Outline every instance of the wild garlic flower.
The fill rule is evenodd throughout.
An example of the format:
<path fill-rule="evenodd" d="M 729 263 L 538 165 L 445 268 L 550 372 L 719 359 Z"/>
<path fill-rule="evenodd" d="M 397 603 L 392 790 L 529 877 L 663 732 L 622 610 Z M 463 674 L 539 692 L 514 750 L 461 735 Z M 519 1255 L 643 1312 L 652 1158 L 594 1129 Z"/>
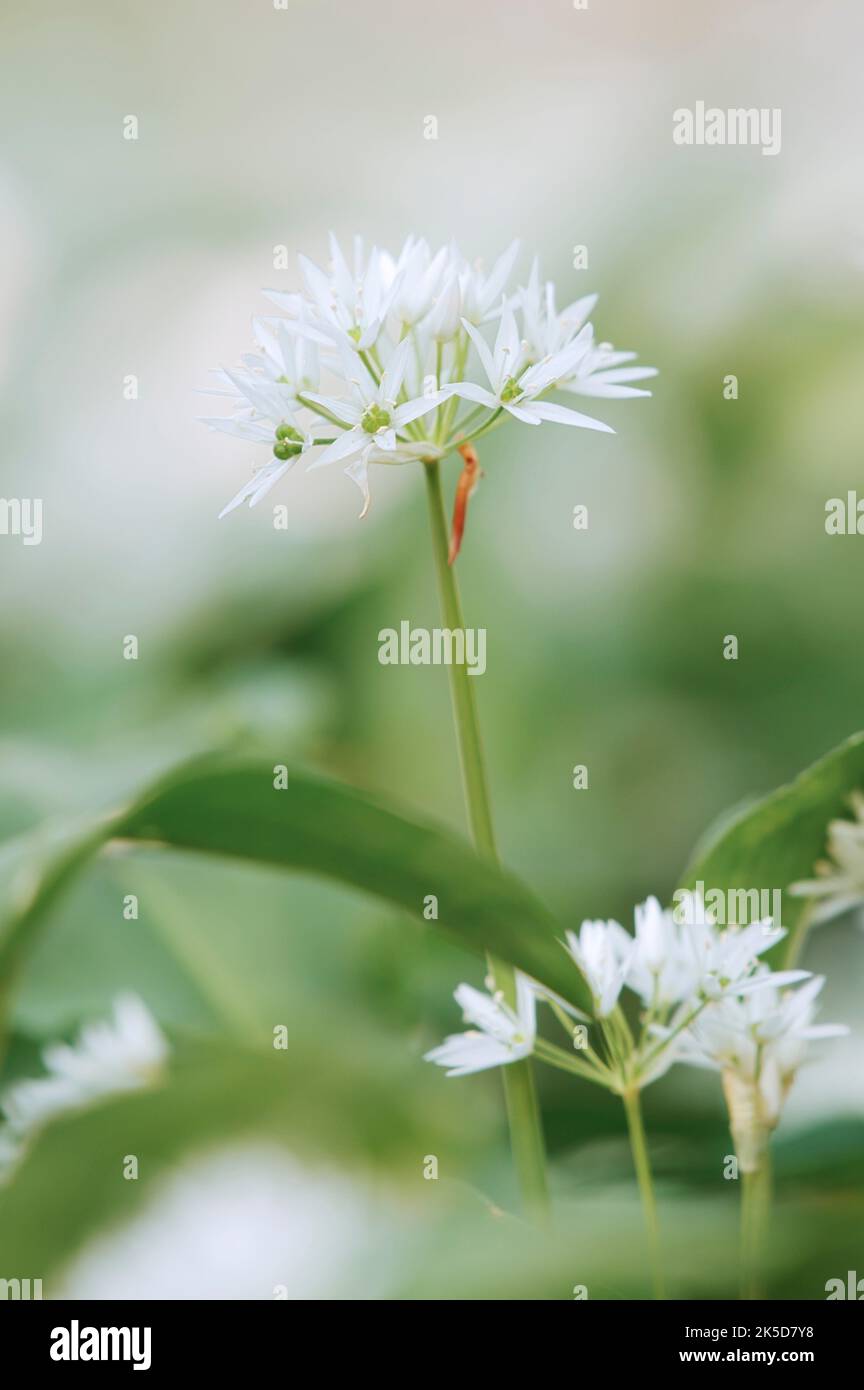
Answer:
<path fill-rule="evenodd" d="M 686 894 L 673 912 L 652 897 L 635 907 L 635 936 L 613 920 L 583 921 L 578 932 L 567 930 L 564 945 L 591 993 L 594 1015 L 592 1033 L 574 1023 L 592 1021 L 543 986 L 517 972 L 517 1008 L 512 1010 L 499 995 L 485 995 L 463 983 L 455 994 L 467 1018 L 479 1031 L 452 1036 L 426 1056 L 456 1075 L 505 1064 L 533 1053 L 540 1059 L 626 1096 L 659 1078 L 678 1060 L 692 1060 L 701 1019 L 709 1018 L 705 1028 L 716 1028 L 724 1016 L 715 1011 L 726 1001 L 733 1016 L 753 996 L 776 1000 L 780 989 L 809 979 L 808 971 L 771 971 L 759 957 L 786 934 L 767 922 L 719 928 L 698 894 Z M 567 1051 L 536 1033 L 536 1001 L 546 1002 L 570 1038 L 574 1051 Z M 622 1005 L 630 990 L 642 1004 L 635 1027 Z M 802 1006 L 810 996 L 800 992 L 796 997 Z M 756 1002 L 752 1017 L 763 1017 Z"/>
<path fill-rule="evenodd" d="M 806 972 L 796 971 L 767 974 L 759 969 L 759 957 L 787 934 L 767 920 L 745 926 L 718 927 L 698 894 L 686 894 L 675 911 L 664 910 L 653 896 L 634 908 L 635 935 L 631 937 L 618 922 L 584 922 L 578 935 L 571 931 L 566 934 L 567 948 L 591 989 L 598 1019 L 611 1013 L 624 986 L 636 993 L 644 1005 L 655 1013 L 686 1002 L 691 1004 L 765 987 L 766 983 L 787 984 L 806 978 Z"/>
<path fill-rule="evenodd" d="M 566 933 L 567 950 L 583 975 L 591 993 L 597 1018 L 606 1018 L 616 1006 L 627 974 L 633 949 L 633 940 L 616 921 L 584 921 L 578 934 L 572 931 Z"/>
<path fill-rule="evenodd" d="M 741 927 L 737 925 L 718 926 L 697 894 L 688 894 L 682 915 L 680 943 L 684 953 L 684 960 L 692 963 L 693 976 L 691 993 L 705 1000 L 719 999 L 727 995 L 740 995 L 772 985 L 779 986 L 793 984 L 808 977 L 808 972 L 796 971 L 771 972 L 762 968 L 759 958 L 787 935 L 785 928 L 775 927 L 770 917 Z"/>
<path fill-rule="evenodd" d="M 465 1021 L 474 1025 L 472 1031 L 448 1036 L 440 1046 L 425 1054 L 424 1059 L 447 1068 L 447 1076 L 463 1075 L 520 1060 L 532 1054 L 537 1046 L 536 1005 L 538 1000 L 551 1006 L 560 1019 L 587 1021 L 587 1016 L 556 994 L 521 972 L 516 970 L 516 1008 L 511 1008 L 500 992 L 484 993 L 465 983 L 459 985 L 453 995 L 462 1010 Z"/>
<path fill-rule="evenodd" d="M 223 511 L 222 516 L 245 500 L 254 506 L 298 459 L 310 452 L 309 468 L 344 460 L 346 473 L 361 488 L 364 515 L 369 505 L 368 465 L 436 461 L 510 418 L 533 425 L 551 421 L 610 433 L 611 426 L 547 398 L 554 390 L 611 398 L 651 394 L 625 384 L 655 375 L 653 367 L 621 367 L 635 356 L 596 342 L 588 316 L 597 299 L 587 295 L 558 314 L 552 284 L 541 285 L 536 262 L 526 287 L 509 285 L 519 248 L 514 241 L 487 272 L 469 264 L 453 244 L 433 253 L 426 241 L 410 236 L 396 257 L 374 247 L 367 255 L 359 238 L 355 240 L 351 264 L 332 235 L 327 269 L 301 256 L 302 290 L 267 292 L 284 316 L 255 319 L 256 352 L 245 355 L 241 369 L 220 371 L 213 393 L 233 399 L 234 415 L 204 419 L 209 426 L 270 447 L 275 458 L 262 466 Z M 497 319 L 494 339 L 484 335 Z"/>
<path fill-rule="evenodd" d="M 791 892 L 797 896 L 809 897 L 815 900 L 813 923 L 820 923 L 850 910 L 864 906 L 864 794 L 856 790 L 849 799 L 854 819 L 837 819 L 829 823 L 827 841 L 827 859 L 818 861 L 815 866 L 817 878 L 792 885 Z"/>
<path fill-rule="evenodd" d="M 42 1052 L 46 1075 L 14 1083 L 0 1095 L 0 1107 L 7 1121 L 0 1129 L 0 1152 L 5 1152 L 7 1160 L 21 1151 L 33 1134 L 49 1121 L 111 1095 L 146 1087 L 158 1080 L 168 1056 L 168 1043 L 145 1004 L 135 995 L 120 995 L 114 1002 L 112 1020 L 88 1024 L 81 1028 L 76 1044 L 50 1044 Z"/>
<path fill-rule="evenodd" d="M 499 994 L 486 994 L 465 983 L 459 985 L 454 996 L 461 1008 L 466 1022 L 475 1025 L 470 1031 L 448 1036 L 440 1046 L 425 1054 L 424 1059 L 446 1068 L 448 1076 L 461 1076 L 523 1059 L 533 1052 L 536 1036 L 536 995 L 527 977 L 517 972 L 516 981 L 517 1003 L 514 1011 Z"/>
<path fill-rule="evenodd" d="M 361 363 L 358 368 L 359 375 L 350 379 L 354 400 L 340 399 L 309 392 L 307 400 L 341 431 L 310 467 L 319 467 L 350 456 L 354 461 L 346 470 L 364 494 L 363 516 L 370 502 L 366 468 L 370 461 L 403 462 L 415 457 L 414 445 L 399 442 L 408 426 L 428 414 L 447 398 L 447 392 L 438 390 L 398 404 L 412 349 L 410 338 L 404 338 L 396 348 L 380 377 Z"/>
<path fill-rule="evenodd" d="M 824 985 L 825 977 L 810 977 L 796 989 L 779 990 L 766 967 L 760 967 L 764 987 L 737 997 L 728 996 L 709 1005 L 676 1040 L 677 1061 L 720 1071 L 738 1157 L 744 1171 L 756 1171 L 770 1134 L 779 1121 L 784 1101 L 805 1058 L 808 1042 L 845 1035 L 849 1030 L 843 1025 L 814 1023 L 815 1002 Z"/>

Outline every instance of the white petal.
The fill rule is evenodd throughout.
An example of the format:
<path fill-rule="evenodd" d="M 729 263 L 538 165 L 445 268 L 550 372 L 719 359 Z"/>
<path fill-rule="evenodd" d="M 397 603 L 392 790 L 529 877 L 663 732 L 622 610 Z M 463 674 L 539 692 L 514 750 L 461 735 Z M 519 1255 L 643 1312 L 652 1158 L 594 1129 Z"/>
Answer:
<path fill-rule="evenodd" d="M 526 403 L 522 405 L 509 404 L 504 407 L 512 416 L 521 422 L 537 426 L 541 424 L 541 418 L 535 410 L 533 403 Z"/>
<path fill-rule="evenodd" d="M 530 408 L 543 420 L 596 430 L 601 432 L 616 433 L 609 425 L 563 406 L 549 402 L 531 402 Z"/>
<path fill-rule="evenodd" d="M 313 462 L 309 466 L 309 471 L 347 457 L 363 448 L 368 440 L 364 432 L 357 427 L 346 432 L 325 449 L 323 453 Z"/>
<path fill-rule="evenodd" d="M 359 424 L 363 411 L 353 403 L 343 399 L 336 399 L 310 392 L 304 394 L 304 398 L 324 407 L 327 411 L 348 426 L 354 426 Z"/>
<path fill-rule="evenodd" d="M 470 382 L 452 383 L 447 389 L 449 393 L 479 404 L 484 405 L 491 409 L 498 409 L 500 404 L 497 397 L 480 386 Z"/>
<path fill-rule="evenodd" d="M 393 423 L 398 430 L 404 425 L 428 413 L 435 408 L 452 394 L 451 389 L 436 392 L 427 397 L 420 397 L 397 407 L 393 414 Z"/>
<path fill-rule="evenodd" d="M 498 378 L 495 360 L 482 334 L 479 330 L 463 318 L 462 323 L 477 350 L 482 366 L 493 389 L 497 391 L 500 385 Z"/>

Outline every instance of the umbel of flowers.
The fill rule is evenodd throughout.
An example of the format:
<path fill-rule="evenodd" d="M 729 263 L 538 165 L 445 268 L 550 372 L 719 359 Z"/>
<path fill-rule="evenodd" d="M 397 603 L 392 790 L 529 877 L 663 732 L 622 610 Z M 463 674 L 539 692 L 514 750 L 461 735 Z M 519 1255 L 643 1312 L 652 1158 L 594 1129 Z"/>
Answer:
<path fill-rule="evenodd" d="M 339 462 L 363 493 L 363 515 L 370 505 L 369 466 L 437 461 L 509 420 L 532 426 L 550 422 L 612 433 L 611 426 L 553 397 L 626 398 L 651 394 L 634 384 L 655 375 L 654 368 L 633 365 L 635 354 L 598 341 L 590 317 L 597 299 L 591 294 L 558 309 L 554 284 L 542 281 L 536 259 L 525 284 L 512 283 L 519 243 L 513 242 L 488 271 L 468 263 L 454 244 L 433 252 L 425 240 L 410 237 L 396 255 L 374 247 L 367 253 L 358 237 L 349 258 L 332 235 L 327 269 L 299 256 L 303 288 L 297 292 L 265 291 L 279 313 L 253 320 L 256 347 L 237 368 L 218 371 L 214 392 L 230 399 L 231 415 L 206 418 L 204 423 L 259 445 L 262 453 L 252 477 L 226 506 L 223 515 L 246 501 L 254 506 L 300 458 L 312 469 Z"/>
<path fill-rule="evenodd" d="M 811 1042 L 847 1033 L 845 1026 L 815 1023 L 816 1003 L 825 980 L 800 969 L 773 971 L 760 958 L 787 934 L 767 920 L 744 926 L 719 927 L 699 896 L 683 893 L 674 910 L 664 910 L 655 897 L 636 907 L 633 935 L 615 921 L 587 921 L 566 936 L 566 948 L 593 999 L 593 1022 L 578 1015 L 563 1001 L 520 974 L 517 1009 L 462 984 L 455 995 L 472 1030 L 451 1036 L 425 1056 L 455 1076 L 514 1062 L 530 1055 L 620 1094 L 627 1110 L 636 1167 L 655 1250 L 655 1283 L 661 1291 L 654 1196 L 638 1105 L 639 1092 L 678 1062 L 720 1072 L 740 1172 L 746 1179 L 763 1171 L 770 1136 Z M 536 1022 L 537 1000 L 543 1000 L 574 1045 L 569 1050 L 539 1035 Z M 635 1012 L 621 1007 L 625 991 L 635 997 Z"/>
<path fill-rule="evenodd" d="M 744 926 L 718 926 L 698 895 L 688 893 L 674 910 L 664 910 L 653 896 L 636 908 L 633 936 L 616 921 L 584 921 L 579 931 L 566 933 L 566 949 L 591 992 L 594 1012 L 591 1032 L 573 1021 L 592 1022 L 543 987 L 521 975 L 517 1010 L 463 983 L 455 996 L 473 1030 L 451 1036 L 426 1059 L 448 1068 L 448 1075 L 461 1075 L 514 1061 L 532 1054 L 623 1095 L 660 1078 L 676 1061 L 721 1072 L 734 1130 L 752 1144 L 758 1132 L 774 1129 L 809 1041 L 844 1034 L 845 1026 L 814 1024 L 815 1004 L 825 980 L 801 969 L 772 971 L 760 958 L 787 934 L 767 920 Z M 544 1001 L 572 1039 L 572 1051 L 537 1036 L 536 1001 Z M 636 1027 L 620 1004 L 625 989 L 638 1000 Z"/>

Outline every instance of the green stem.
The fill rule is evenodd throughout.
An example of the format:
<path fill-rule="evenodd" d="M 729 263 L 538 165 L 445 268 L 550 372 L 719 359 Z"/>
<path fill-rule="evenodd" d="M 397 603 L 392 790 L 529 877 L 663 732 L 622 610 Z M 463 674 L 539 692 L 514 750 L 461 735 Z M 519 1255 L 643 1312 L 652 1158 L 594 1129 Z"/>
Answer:
<path fill-rule="evenodd" d="M 543 1136 L 531 1062 L 526 1060 L 502 1067 L 512 1152 L 525 1208 L 534 1218 L 545 1219 L 549 1212 Z M 475 845 L 481 854 L 498 862 L 473 685 L 465 665 L 450 664 L 449 669 L 453 713 L 459 751 L 467 815 Z M 448 630 L 464 629 L 464 621 L 454 569 L 448 563 L 449 541 L 441 487 L 440 469 L 437 463 L 424 464 L 432 542 L 435 559 L 442 616 Z M 511 964 L 489 957 L 489 969 L 495 983 L 511 1006 L 516 1006 L 515 972 Z"/>
<path fill-rule="evenodd" d="M 628 1126 L 632 1154 L 648 1233 L 654 1295 L 657 1300 L 665 1300 L 665 1294 L 657 1208 L 642 1116 L 639 1090 L 635 1089 L 622 1095 Z"/>
<path fill-rule="evenodd" d="M 741 1297 L 745 1300 L 754 1300 L 760 1297 L 760 1284 L 762 1257 L 770 1210 L 772 1182 L 770 1154 L 766 1146 L 757 1170 L 743 1172 L 741 1176 L 741 1221 L 740 1244 L 741 1266 Z"/>
<path fill-rule="evenodd" d="M 801 956 L 805 942 L 815 914 L 816 902 L 811 899 L 804 904 L 797 924 L 787 940 L 784 964 L 785 969 L 795 968 Z"/>

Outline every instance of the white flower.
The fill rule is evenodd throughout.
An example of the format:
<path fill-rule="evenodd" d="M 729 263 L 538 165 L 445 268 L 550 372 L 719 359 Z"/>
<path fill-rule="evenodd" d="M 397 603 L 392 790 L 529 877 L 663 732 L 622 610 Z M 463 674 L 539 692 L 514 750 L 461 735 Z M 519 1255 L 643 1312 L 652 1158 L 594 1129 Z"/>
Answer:
<path fill-rule="evenodd" d="M 477 990 L 467 984 L 460 984 L 454 996 L 461 1008 L 466 1022 L 475 1025 L 469 1032 L 447 1036 L 443 1044 L 425 1054 L 425 1060 L 447 1068 L 447 1076 L 460 1076 L 521 1060 L 532 1053 L 536 1036 L 536 988 L 526 976 L 517 971 L 516 976 L 517 1001 L 515 1010 L 508 1005 L 500 994 L 490 995 Z"/>
<path fill-rule="evenodd" d="M 342 431 L 311 466 L 316 468 L 341 459 L 357 456 L 353 465 L 346 470 L 364 493 L 364 515 L 370 503 L 366 466 L 374 452 L 375 460 L 391 458 L 394 463 L 417 457 L 416 445 L 402 435 L 407 425 L 432 411 L 448 396 L 446 391 L 439 391 L 397 404 L 412 347 L 411 341 L 406 337 L 393 354 L 378 383 L 366 372 L 365 377 L 352 379 L 355 400 L 340 399 L 309 393 L 308 398 L 314 405 L 323 408 L 327 418 L 333 417 Z"/>
<path fill-rule="evenodd" d="M 285 317 L 270 315 L 253 319 L 257 350 L 244 356 L 240 367 L 219 371 L 212 391 L 233 401 L 233 416 L 205 420 L 209 427 L 271 448 L 277 462 L 269 460 L 226 506 L 222 516 L 245 500 L 254 505 L 285 474 L 295 458 L 320 447 L 325 452 L 309 461 L 310 468 L 344 458 L 346 472 L 364 493 L 363 515 L 369 506 L 368 465 L 435 462 L 510 418 L 526 424 L 554 422 L 612 433 L 610 426 L 547 398 L 555 390 L 610 397 L 648 394 L 627 384 L 653 374 L 653 369 L 628 366 L 634 355 L 595 344 L 593 327 L 585 321 L 597 298 L 585 295 L 558 314 L 552 284 L 541 285 L 536 264 L 524 289 L 509 285 L 519 246 L 514 241 L 488 271 L 469 264 L 454 245 L 434 252 L 425 240 L 409 237 L 396 257 L 376 247 L 367 254 L 357 237 L 350 261 L 332 234 L 326 269 L 301 256 L 302 290 L 265 292 Z M 500 318 L 494 346 L 488 345 L 479 327 Z M 296 429 L 289 457 L 284 428 Z"/>
<path fill-rule="evenodd" d="M 319 440 L 302 428 L 297 416 L 285 416 L 275 427 L 255 421 L 248 421 L 249 432 L 245 437 L 272 444 L 273 457 L 256 469 L 252 477 L 226 505 L 219 514 L 219 520 L 247 500 L 250 507 L 256 505 L 303 454 L 315 447 Z M 243 422 L 234 418 L 233 425 L 242 427 Z M 216 421 L 209 421 L 214 425 L 218 426 Z M 239 433 L 239 428 L 233 432 Z"/>
<path fill-rule="evenodd" d="M 578 934 L 572 931 L 566 931 L 567 949 L 586 980 L 592 995 L 596 1014 L 600 1018 L 606 1017 L 615 1007 L 625 980 L 633 949 L 633 940 L 616 921 L 585 920 Z"/>
<path fill-rule="evenodd" d="M 694 977 L 694 993 L 710 999 L 718 999 L 725 995 L 739 995 L 771 985 L 778 987 L 796 983 L 808 977 L 809 972 L 797 970 L 770 972 L 760 966 L 759 957 L 786 936 L 785 929 L 774 927 L 770 918 L 741 927 L 733 925 L 719 928 L 697 894 L 688 897 L 690 904 L 681 923 L 681 938 L 693 967 Z"/>
<path fill-rule="evenodd" d="M 458 276 L 462 302 L 462 311 L 464 318 L 474 325 L 479 325 L 494 315 L 503 295 L 513 269 L 519 249 L 519 240 L 514 240 L 504 253 L 499 256 L 487 277 L 481 265 L 470 266 L 455 248 L 452 253 L 452 263 Z"/>
<path fill-rule="evenodd" d="M 622 399 L 651 396 L 650 391 L 634 387 L 628 383 L 647 379 L 657 375 L 657 368 L 644 366 L 632 367 L 620 365 L 635 360 L 637 354 L 633 352 L 615 351 L 609 343 L 592 346 L 580 360 L 574 373 L 559 383 L 561 389 L 582 396 L 611 399 Z"/>
<path fill-rule="evenodd" d="M 458 279 L 452 274 L 444 284 L 435 302 L 423 324 L 424 333 L 437 343 L 445 343 L 454 338 L 458 331 L 462 317 L 462 298 Z"/>
<path fill-rule="evenodd" d="M 538 262 L 535 257 L 528 285 L 521 291 L 520 300 L 528 358 L 532 363 L 554 354 L 567 346 L 584 327 L 599 298 L 596 294 L 585 295 L 558 313 L 555 306 L 555 287 L 553 282 L 540 283 Z"/>
<path fill-rule="evenodd" d="M 133 995 L 122 995 L 115 1000 L 112 1020 L 84 1025 L 74 1045 L 54 1044 L 43 1049 L 46 1076 L 15 1083 L 0 1096 L 0 1105 L 8 1121 L 7 1141 L 22 1142 L 45 1123 L 61 1114 L 87 1105 L 105 1096 L 146 1087 L 158 1079 L 168 1055 L 168 1043 L 143 1001 Z"/>
<path fill-rule="evenodd" d="M 504 306 L 494 347 L 491 351 L 479 330 L 466 320 L 462 322 L 476 348 L 491 390 L 467 381 L 452 383 L 448 389 L 458 396 L 497 411 L 503 409 L 521 422 L 535 425 L 548 421 L 614 433 L 610 426 L 563 406 L 535 399 L 572 374 L 581 358 L 589 348 L 592 330 L 589 324 L 567 347 L 529 367 L 525 342 L 520 340 L 515 317 L 511 309 Z"/>
<path fill-rule="evenodd" d="M 395 279 L 391 261 L 374 247 L 367 260 L 364 255 L 362 240 L 357 236 L 354 243 L 354 267 L 350 269 L 336 237 L 330 233 L 331 266 L 329 276 L 307 257 L 300 255 L 299 261 L 309 295 L 318 313 L 320 325 L 338 343 L 364 350 L 375 345 L 389 311 L 397 283 Z"/>
<path fill-rule="evenodd" d="M 814 1024 L 815 1000 L 825 984 L 825 977 L 811 977 L 797 989 L 781 992 L 764 965 L 761 970 L 763 987 L 739 997 L 728 996 L 708 1006 L 678 1040 L 677 1060 L 730 1073 L 739 1081 L 757 1088 L 760 1116 L 765 1125 L 772 1127 L 777 1123 L 784 1100 L 804 1059 L 808 1042 L 844 1035 L 849 1031 L 844 1025 Z"/>
<path fill-rule="evenodd" d="M 815 867 L 818 878 L 793 884 L 790 891 L 797 896 L 811 897 L 818 900 L 813 917 L 814 923 L 819 923 L 864 904 L 864 794 L 854 791 L 849 800 L 855 819 L 839 819 L 829 822 L 827 844 L 828 859 L 819 861 Z"/>
<path fill-rule="evenodd" d="M 395 265 L 393 290 L 390 299 L 389 309 L 399 335 L 407 327 L 415 327 L 429 313 L 438 294 L 448 265 L 448 252 L 444 247 L 433 257 L 426 240 L 408 237 Z"/>
<path fill-rule="evenodd" d="M 697 989 L 698 975 L 693 957 L 683 937 L 683 929 L 669 909 L 664 910 L 655 897 L 650 897 L 634 909 L 635 940 L 627 971 L 627 986 L 639 995 L 645 1005 L 656 1010 L 669 1007 L 691 997 Z"/>

